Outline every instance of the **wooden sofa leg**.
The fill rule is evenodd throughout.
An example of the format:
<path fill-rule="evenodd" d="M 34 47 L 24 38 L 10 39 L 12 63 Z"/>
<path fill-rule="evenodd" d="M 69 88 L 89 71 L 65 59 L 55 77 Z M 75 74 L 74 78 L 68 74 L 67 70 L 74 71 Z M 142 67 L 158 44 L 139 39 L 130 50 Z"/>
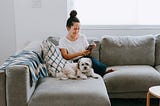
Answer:
<path fill-rule="evenodd" d="M 150 93 L 148 91 L 146 101 L 146 106 L 150 106 Z"/>

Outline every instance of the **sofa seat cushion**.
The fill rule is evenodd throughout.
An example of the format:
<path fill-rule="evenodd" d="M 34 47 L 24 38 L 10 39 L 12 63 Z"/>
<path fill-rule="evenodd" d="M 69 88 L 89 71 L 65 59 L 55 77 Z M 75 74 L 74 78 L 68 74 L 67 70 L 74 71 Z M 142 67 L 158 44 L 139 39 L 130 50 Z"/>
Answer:
<path fill-rule="evenodd" d="M 115 71 L 111 73 L 105 75 L 104 78 L 106 86 L 108 90 L 108 93 L 116 93 L 139 92 L 147 92 L 149 88 L 150 87 L 156 85 L 160 85 L 160 73 L 152 67 L 151 66 L 143 65 L 135 65 L 131 66 L 113 66 L 113 69 L 115 69 Z"/>
<path fill-rule="evenodd" d="M 110 106 L 110 102 L 107 91 L 106 90 L 104 82 L 102 78 L 102 77 L 98 76 L 100 77 L 97 79 L 90 78 L 86 80 L 60 80 L 53 78 L 44 78 L 39 81 L 39 84 L 36 89 L 29 103 L 29 106 L 76 106 Z"/>

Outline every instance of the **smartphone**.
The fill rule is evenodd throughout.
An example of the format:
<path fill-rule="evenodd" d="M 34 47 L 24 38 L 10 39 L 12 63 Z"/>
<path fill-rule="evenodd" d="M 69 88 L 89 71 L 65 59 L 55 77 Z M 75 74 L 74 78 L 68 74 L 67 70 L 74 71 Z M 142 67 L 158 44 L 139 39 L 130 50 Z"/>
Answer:
<path fill-rule="evenodd" d="M 93 45 L 89 45 L 86 50 L 90 50 L 90 52 L 93 48 Z"/>

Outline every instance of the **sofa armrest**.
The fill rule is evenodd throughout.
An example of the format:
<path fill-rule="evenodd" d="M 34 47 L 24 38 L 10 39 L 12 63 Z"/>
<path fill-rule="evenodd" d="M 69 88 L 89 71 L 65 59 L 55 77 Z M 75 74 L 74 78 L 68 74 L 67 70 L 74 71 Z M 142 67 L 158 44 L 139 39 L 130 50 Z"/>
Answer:
<path fill-rule="evenodd" d="M 5 71 L 4 70 L 0 70 L 0 105 L 2 106 L 6 106 L 6 92 L 5 94 L 6 90 L 5 79 Z"/>
<path fill-rule="evenodd" d="M 33 82 L 33 84 L 30 84 L 32 79 L 30 78 L 30 74 L 28 66 L 22 65 L 15 65 L 7 67 L 6 72 L 6 94 L 7 102 L 7 106 L 28 106 L 27 104 L 32 94 L 33 93 L 37 82 Z"/>
<path fill-rule="evenodd" d="M 155 66 L 155 68 L 159 73 L 160 71 L 160 65 L 156 65 L 158 66 Z"/>

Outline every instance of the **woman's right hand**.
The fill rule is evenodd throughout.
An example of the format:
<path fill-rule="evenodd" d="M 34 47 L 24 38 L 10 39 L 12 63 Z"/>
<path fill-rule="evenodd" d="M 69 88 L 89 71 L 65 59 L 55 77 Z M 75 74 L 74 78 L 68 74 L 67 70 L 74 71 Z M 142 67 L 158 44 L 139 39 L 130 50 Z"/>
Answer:
<path fill-rule="evenodd" d="M 86 56 L 90 54 L 92 52 L 89 50 L 83 50 L 82 52 L 82 56 Z"/>

